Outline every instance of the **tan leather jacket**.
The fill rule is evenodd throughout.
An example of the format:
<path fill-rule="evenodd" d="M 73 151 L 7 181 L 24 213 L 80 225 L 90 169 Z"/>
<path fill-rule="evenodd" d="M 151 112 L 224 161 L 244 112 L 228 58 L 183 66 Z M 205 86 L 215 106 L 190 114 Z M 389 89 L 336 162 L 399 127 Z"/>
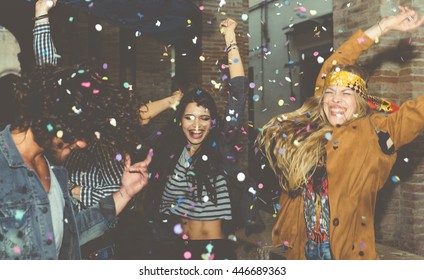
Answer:
<path fill-rule="evenodd" d="M 331 249 L 334 259 L 379 259 L 375 249 L 374 217 L 377 193 L 387 180 L 392 167 L 396 159 L 396 152 L 390 155 L 383 153 L 379 144 L 376 129 L 389 133 L 396 150 L 415 139 L 424 126 L 424 94 L 415 100 L 406 101 L 397 112 L 389 115 L 375 114 L 371 116 L 358 119 L 346 125 L 334 128 L 332 138 L 326 146 L 327 156 L 327 169 L 329 185 L 330 221 L 330 239 Z M 284 192 L 280 199 L 280 210 L 272 233 L 273 243 L 277 246 L 284 244 L 288 245 L 287 254 L 288 259 L 305 259 L 304 246 L 306 239 L 306 227 L 304 215 L 303 196 L 291 198 Z M 362 51 L 367 49 L 373 43 L 359 30 L 336 51 L 328 61 L 336 60 L 340 63 L 353 64 Z M 365 42 L 359 38 L 367 38 Z M 323 84 L 316 83 L 319 87 Z"/>

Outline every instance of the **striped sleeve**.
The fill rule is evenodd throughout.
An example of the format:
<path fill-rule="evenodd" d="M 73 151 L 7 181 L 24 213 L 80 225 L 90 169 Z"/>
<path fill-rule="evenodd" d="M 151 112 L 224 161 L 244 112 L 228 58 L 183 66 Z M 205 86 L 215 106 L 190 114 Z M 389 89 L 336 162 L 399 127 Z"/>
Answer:
<path fill-rule="evenodd" d="M 57 58 L 56 49 L 51 38 L 50 26 L 49 22 L 43 22 L 41 23 L 36 23 L 33 30 L 33 47 L 35 55 L 35 60 L 37 65 L 52 64 L 57 65 Z"/>

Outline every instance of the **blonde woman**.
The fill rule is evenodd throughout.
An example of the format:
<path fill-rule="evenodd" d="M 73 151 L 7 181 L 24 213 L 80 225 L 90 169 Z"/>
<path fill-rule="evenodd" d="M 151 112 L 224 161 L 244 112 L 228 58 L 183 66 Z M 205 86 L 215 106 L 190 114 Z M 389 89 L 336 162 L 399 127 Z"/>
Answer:
<path fill-rule="evenodd" d="M 288 259 L 377 259 L 374 234 L 374 212 L 377 192 L 383 186 L 396 159 L 396 150 L 414 140 L 424 126 L 424 96 L 406 102 L 399 108 L 387 101 L 370 95 L 367 89 L 367 76 L 364 71 L 353 65 L 339 65 L 331 69 L 322 81 L 320 75 L 318 79 L 316 95 L 310 99 L 298 110 L 288 114 L 276 116 L 267 123 L 257 141 L 257 145 L 267 158 L 283 189 L 279 204 L 281 206 L 272 234 L 274 244 L 286 248 Z M 375 38 L 391 30 L 408 31 L 416 28 L 422 24 L 424 19 L 419 19 L 415 11 L 399 6 L 400 14 L 384 18 L 377 24 L 363 32 L 359 30 L 329 58 L 323 68 L 322 73 L 326 73 L 333 62 L 352 64 L 362 51 L 371 46 Z M 371 109 L 393 112 L 389 115 L 376 113 Z"/>

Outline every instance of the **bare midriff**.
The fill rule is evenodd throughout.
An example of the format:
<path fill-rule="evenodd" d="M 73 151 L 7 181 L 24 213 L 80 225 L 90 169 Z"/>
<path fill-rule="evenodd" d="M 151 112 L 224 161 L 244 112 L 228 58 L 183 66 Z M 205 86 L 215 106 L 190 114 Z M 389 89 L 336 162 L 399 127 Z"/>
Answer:
<path fill-rule="evenodd" d="M 205 221 L 197 220 L 193 220 L 181 218 L 182 223 L 183 231 L 188 237 L 189 240 L 194 240 L 217 239 L 223 239 L 224 235 L 222 231 L 221 220 L 211 220 Z"/>

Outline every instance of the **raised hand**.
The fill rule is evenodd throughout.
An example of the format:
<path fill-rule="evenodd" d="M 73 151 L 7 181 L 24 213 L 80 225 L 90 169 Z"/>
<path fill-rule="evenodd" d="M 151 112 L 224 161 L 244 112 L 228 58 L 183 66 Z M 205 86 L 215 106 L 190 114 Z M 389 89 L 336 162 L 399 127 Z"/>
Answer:
<path fill-rule="evenodd" d="M 121 195 L 124 196 L 124 194 L 132 198 L 147 185 L 148 181 L 148 166 L 152 159 L 153 150 L 150 149 L 146 158 L 144 161 L 135 163 L 136 164 L 131 165 L 131 159 L 129 155 L 126 155 L 125 162 L 124 171 L 122 176 L 121 185 L 122 183 L 121 190 Z"/>
<path fill-rule="evenodd" d="M 413 30 L 421 26 L 424 22 L 424 17 L 419 17 L 416 11 L 408 7 L 398 6 L 400 13 L 396 15 L 389 16 L 382 19 L 379 24 L 381 28 L 384 32 L 391 30 L 395 30 L 405 32 Z"/>
<path fill-rule="evenodd" d="M 224 20 L 220 23 L 220 30 L 221 34 L 226 35 L 228 31 L 234 33 L 237 26 L 237 22 L 229 18 L 228 18 Z"/>
<path fill-rule="evenodd" d="M 49 11 L 56 6 L 57 2 L 57 0 L 38 0 L 35 5 L 35 15 L 36 17 L 41 15 L 48 14 Z"/>

